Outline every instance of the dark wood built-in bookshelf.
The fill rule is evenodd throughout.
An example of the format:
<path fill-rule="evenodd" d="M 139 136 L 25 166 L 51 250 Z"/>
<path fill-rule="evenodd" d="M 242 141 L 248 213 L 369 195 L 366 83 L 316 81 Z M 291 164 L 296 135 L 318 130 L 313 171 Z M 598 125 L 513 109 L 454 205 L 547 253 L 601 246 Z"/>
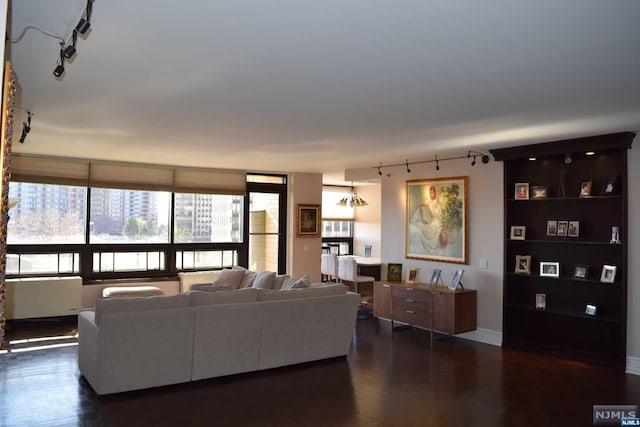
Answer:
<path fill-rule="evenodd" d="M 503 345 L 559 354 L 568 357 L 624 368 L 626 360 L 627 280 L 627 151 L 631 146 L 635 133 L 620 133 L 502 149 L 490 150 L 495 159 L 504 162 L 505 220 L 503 315 Z M 579 236 L 553 236 L 547 234 L 547 221 L 579 221 Z M 531 197 L 535 186 L 547 187 L 547 198 L 515 199 L 515 183 L 528 183 Z M 541 276 L 540 262 L 559 262 L 559 277 Z M 529 274 L 516 273 L 516 255 L 531 256 Z M 616 274 L 613 283 L 600 281 L 603 265 L 615 266 Z M 524 240 L 511 239 L 511 226 L 525 226 Z M 576 266 L 589 266 L 586 278 L 574 277 Z M 580 196 L 581 185 L 591 180 L 591 193 L 587 196 Z M 545 309 L 536 308 L 536 294 L 545 294 Z M 619 242 L 611 242 L 613 226 L 619 227 Z M 587 304 L 597 307 L 595 315 L 585 313 Z M 612 191 L 605 191 L 607 183 L 614 178 L 615 183 Z"/>

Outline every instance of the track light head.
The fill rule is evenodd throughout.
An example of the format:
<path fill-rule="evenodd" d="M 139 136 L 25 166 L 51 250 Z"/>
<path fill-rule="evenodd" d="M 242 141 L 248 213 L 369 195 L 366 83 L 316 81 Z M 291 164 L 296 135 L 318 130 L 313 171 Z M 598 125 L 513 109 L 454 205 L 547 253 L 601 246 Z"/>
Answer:
<path fill-rule="evenodd" d="M 382 176 L 381 167 L 382 167 L 382 163 L 380 163 L 380 164 L 377 168 L 379 177 L 380 176 Z"/>
<path fill-rule="evenodd" d="M 475 156 L 474 154 L 473 159 L 471 163 L 471 166 L 475 166 L 476 162 L 476 154 Z"/>
<path fill-rule="evenodd" d="M 410 170 L 408 160 L 407 158 L 405 165 L 406 163 L 406 169 L 407 173 L 411 173 L 411 168 Z"/>
<path fill-rule="evenodd" d="M 78 23 L 75 29 L 79 34 L 83 34 L 83 35 L 89 30 L 90 26 L 90 22 L 86 19 L 82 18 Z"/>
<path fill-rule="evenodd" d="M 484 154 L 481 158 L 482 163 L 485 164 L 489 163 L 490 159 L 488 155 Z"/>
<path fill-rule="evenodd" d="M 76 53 L 76 49 L 74 45 L 69 45 L 64 49 L 63 53 L 65 57 L 65 58 L 69 59 L 73 57 Z"/>
<path fill-rule="evenodd" d="M 64 75 L 65 69 L 63 64 L 60 64 L 54 69 L 53 74 L 54 76 L 59 78 L 60 77 L 61 77 L 63 73 Z"/>

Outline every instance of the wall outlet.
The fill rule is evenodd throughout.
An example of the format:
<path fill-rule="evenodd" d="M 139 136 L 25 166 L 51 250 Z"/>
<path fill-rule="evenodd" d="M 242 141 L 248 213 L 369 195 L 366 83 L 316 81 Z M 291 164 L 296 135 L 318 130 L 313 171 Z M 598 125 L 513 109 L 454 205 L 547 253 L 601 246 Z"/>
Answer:
<path fill-rule="evenodd" d="M 488 260 L 486 259 L 480 259 L 478 264 L 480 269 L 488 269 Z"/>

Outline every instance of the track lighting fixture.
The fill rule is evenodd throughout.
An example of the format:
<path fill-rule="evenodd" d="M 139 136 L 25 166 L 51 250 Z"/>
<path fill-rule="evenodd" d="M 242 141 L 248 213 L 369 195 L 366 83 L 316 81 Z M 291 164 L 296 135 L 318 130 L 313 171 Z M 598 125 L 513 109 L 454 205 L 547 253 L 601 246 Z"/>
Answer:
<path fill-rule="evenodd" d="M 427 160 L 411 162 L 407 159 L 402 163 L 383 165 L 381 161 L 378 166 L 374 166 L 377 170 L 379 176 L 383 176 L 382 168 L 395 167 L 401 166 L 405 167 L 408 174 L 412 172 L 410 165 L 426 163 L 435 163 L 436 172 L 440 170 L 440 161 L 444 161 L 462 159 L 466 158 L 471 160 L 470 166 L 475 166 L 479 157 L 482 163 L 486 164 L 490 162 L 490 157 L 483 153 L 469 150 L 466 155 L 443 158 L 439 158 L 436 154 L 433 160 Z M 390 173 L 386 175 L 390 178 Z"/>
<path fill-rule="evenodd" d="M 76 45 L 78 32 L 74 28 L 72 35 L 71 41 L 69 45 L 63 51 L 65 58 L 69 59 L 73 57 L 76 53 Z"/>
<path fill-rule="evenodd" d="M 31 119 L 32 114 L 30 111 L 26 111 L 27 115 L 27 119 L 26 120 L 23 124 L 22 133 L 19 139 L 19 143 L 24 143 L 25 140 L 27 135 L 30 131 Z"/>
<path fill-rule="evenodd" d="M 60 42 L 60 57 L 58 65 L 56 67 L 53 72 L 53 75 L 58 78 L 62 76 L 62 73 L 63 75 L 65 71 L 64 64 L 65 60 L 64 49 L 64 43 Z"/>
<path fill-rule="evenodd" d="M 77 32 L 84 35 L 89 29 L 91 24 L 90 21 L 91 17 L 92 7 L 93 0 L 87 0 L 87 5 L 83 16 L 78 23 L 75 29 Z"/>

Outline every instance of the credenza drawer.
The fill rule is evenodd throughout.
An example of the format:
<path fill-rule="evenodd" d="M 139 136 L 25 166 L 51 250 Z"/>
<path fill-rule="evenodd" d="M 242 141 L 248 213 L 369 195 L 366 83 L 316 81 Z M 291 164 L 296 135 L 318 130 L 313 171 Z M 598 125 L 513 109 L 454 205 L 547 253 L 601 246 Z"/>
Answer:
<path fill-rule="evenodd" d="M 429 301 L 431 295 L 430 291 L 403 286 L 392 286 L 392 297 L 397 298 L 413 299 L 416 300 Z"/>
<path fill-rule="evenodd" d="M 408 303 L 405 301 L 398 301 L 394 298 L 393 305 L 393 319 L 396 321 L 427 328 L 430 328 L 431 316 L 430 311 L 424 308 L 424 302 Z"/>
<path fill-rule="evenodd" d="M 392 298 L 392 308 L 394 316 L 398 312 L 408 311 L 412 311 L 420 314 L 421 315 L 430 315 L 431 311 L 431 305 L 427 301 L 423 301 L 414 299 L 402 298 Z"/>

